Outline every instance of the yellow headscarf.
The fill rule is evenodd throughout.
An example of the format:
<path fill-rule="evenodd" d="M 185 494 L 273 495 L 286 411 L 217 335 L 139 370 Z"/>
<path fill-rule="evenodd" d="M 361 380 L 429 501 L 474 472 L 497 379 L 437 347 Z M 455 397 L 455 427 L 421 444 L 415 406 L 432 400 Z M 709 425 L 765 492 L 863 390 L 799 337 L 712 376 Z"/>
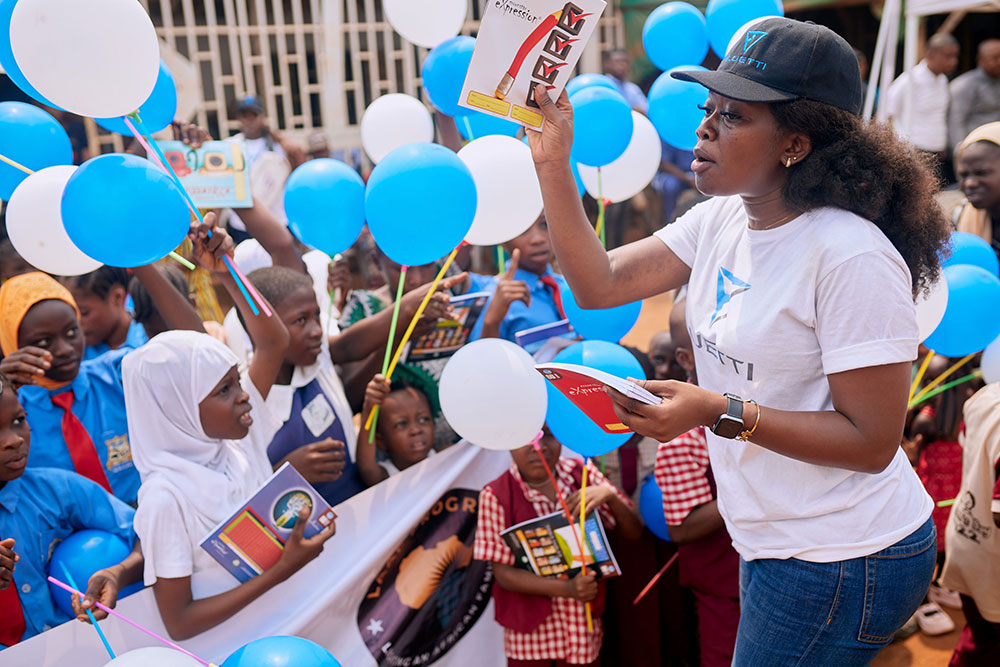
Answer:
<path fill-rule="evenodd" d="M 56 280 L 44 273 L 34 272 L 16 276 L 4 282 L 0 289 L 0 347 L 6 357 L 18 349 L 18 330 L 23 319 L 32 306 L 42 301 L 53 299 L 64 301 L 73 307 L 79 320 L 80 315 L 77 305 L 70 292 Z M 36 378 L 36 384 L 47 389 L 55 389 L 65 386 L 70 383 L 57 383 L 43 377 Z"/>
<path fill-rule="evenodd" d="M 967 202 L 961 210 L 957 226 L 958 231 L 967 232 L 981 237 L 988 243 L 992 243 L 993 234 L 992 229 L 992 222 L 988 211 L 977 209 Z M 1000 146 L 1000 122 L 990 122 L 975 129 L 963 140 L 956 150 L 955 154 L 956 160 L 956 166 L 959 157 L 964 150 L 973 144 L 982 141 L 987 141 L 996 145 Z"/>

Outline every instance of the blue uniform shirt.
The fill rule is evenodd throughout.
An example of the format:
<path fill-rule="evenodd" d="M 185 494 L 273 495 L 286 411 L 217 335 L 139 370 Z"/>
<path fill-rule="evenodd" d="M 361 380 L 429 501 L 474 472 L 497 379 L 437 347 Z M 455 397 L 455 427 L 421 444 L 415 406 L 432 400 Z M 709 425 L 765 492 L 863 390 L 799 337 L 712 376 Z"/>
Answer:
<path fill-rule="evenodd" d="M 136 541 L 131 521 L 134 513 L 132 508 L 106 493 L 99 485 L 74 473 L 57 469 L 28 467 L 22 476 L 5 484 L 0 490 L 0 539 L 15 538 L 14 550 L 20 557 L 14 572 L 14 584 L 17 588 L 26 624 L 23 640 L 71 619 L 52 602 L 47 582 L 49 558 L 59 542 L 80 529 L 102 529 L 121 537 L 132 547 Z M 80 586 L 86 587 L 86 582 L 75 582 Z"/>
<path fill-rule="evenodd" d="M 481 292 L 487 292 L 492 295 L 496 288 L 497 280 L 497 276 L 480 274 L 469 272 L 469 287 L 465 294 L 471 294 Z M 486 308 L 482 310 L 469 334 L 468 343 L 480 339 L 483 325 L 483 318 Z"/>
<path fill-rule="evenodd" d="M 140 483 L 140 477 L 133 464 L 129 440 L 120 362 L 129 349 L 121 349 L 108 352 L 93 360 L 84 362 L 76 379 L 66 388 L 50 390 L 35 386 L 24 386 L 19 391 L 20 400 L 25 410 L 33 441 L 28 462 L 28 467 L 47 467 L 75 471 L 62 431 L 63 410 L 51 402 L 50 395 L 72 390 L 74 394 L 72 411 L 86 428 L 93 442 L 115 496 L 129 504 L 135 504 Z"/>
<path fill-rule="evenodd" d="M 560 313 L 550 287 L 544 284 L 538 274 L 519 269 L 514 274 L 514 280 L 526 282 L 531 293 L 531 305 L 527 306 L 519 300 L 512 303 L 500 327 L 500 338 L 516 343 L 516 333 L 531 328 L 560 321 L 564 318 Z M 565 286 L 566 282 L 563 276 L 552 271 L 551 267 L 547 267 L 543 275 L 552 276 L 561 288 Z M 544 345 L 544 341 L 540 341 L 526 348 L 529 353 L 533 353 Z"/>
<path fill-rule="evenodd" d="M 139 323 L 133 320 L 128 330 L 126 340 L 119 349 L 136 349 L 148 342 L 148 337 L 143 326 Z M 98 343 L 100 344 L 86 347 L 84 354 L 85 361 L 94 359 L 103 354 L 112 350 L 106 343 Z"/>

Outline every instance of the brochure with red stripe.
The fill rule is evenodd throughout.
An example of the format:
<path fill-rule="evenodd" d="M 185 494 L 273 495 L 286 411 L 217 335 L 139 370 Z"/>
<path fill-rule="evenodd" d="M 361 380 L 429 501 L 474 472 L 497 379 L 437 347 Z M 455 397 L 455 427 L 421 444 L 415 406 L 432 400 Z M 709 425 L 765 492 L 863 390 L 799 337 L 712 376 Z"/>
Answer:
<path fill-rule="evenodd" d="M 629 397 L 650 405 L 659 405 L 663 400 L 642 387 L 630 381 L 599 370 L 575 364 L 555 363 L 547 363 L 534 366 L 540 373 L 593 421 L 607 433 L 618 434 L 632 432 L 615 415 L 611 398 L 605 392 L 605 386 L 610 387 Z"/>

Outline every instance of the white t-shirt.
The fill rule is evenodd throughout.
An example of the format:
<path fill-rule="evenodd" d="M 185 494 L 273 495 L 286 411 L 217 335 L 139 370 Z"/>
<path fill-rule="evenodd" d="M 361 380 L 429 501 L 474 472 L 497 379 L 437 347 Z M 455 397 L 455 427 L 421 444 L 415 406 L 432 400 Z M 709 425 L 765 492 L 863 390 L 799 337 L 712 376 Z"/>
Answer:
<path fill-rule="evenodd" d="M 929 70 L 925 61 L 921 61 L 912 70 L 905 72 L 892 83 L 888 91 L 886 104 L 894 129 L 900 138 L 911 143 L 918 149 L 937 152 L 944 151 L 947 147 L 947 110 L 950 98 L 947 75 L 941 74 L 936 75 Z M 910 81 L 913 85 L 912 91 L 908 91 Z M 912 107 L 908 107 L 908 102 L 912 102 Z"/>
<path fill-rule="evenodd" d="M 917 356 L 918 336 L 909 272 L 901 256 L 875 225 L 851 213 L 829 208 L 812 211 L 773 230 L 751 230 L 739 196 L 710 199 L 655 234 L 691 269 L 686 309 L 700 386 L 712 391 L 733 394 L 771 408 L 792 411 L 828 411 L 834 409 L 827 375 L 864 367 L 911 361 Z M 901 450 L 882 473 L 868 474 L 802 462 L 748 443 L 720 438 L 708 432 L 708 443 L 720 510 L 736 548 L 745 560 L 793 557 L 816 562 L 830 562 L 867 555 L 891 545 L 916 530 L 928 518 L 933 504 Z"/>

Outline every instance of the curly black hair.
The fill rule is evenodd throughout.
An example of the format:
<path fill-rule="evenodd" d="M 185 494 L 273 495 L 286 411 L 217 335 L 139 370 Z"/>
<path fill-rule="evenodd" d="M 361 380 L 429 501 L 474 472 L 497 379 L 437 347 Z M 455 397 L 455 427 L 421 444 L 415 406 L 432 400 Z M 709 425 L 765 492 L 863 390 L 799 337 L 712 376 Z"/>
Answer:
<path fill-rule="evenodd" d="M 83 275 L 66 277 L 61 280 L 67 287 L 89 291 L 102 300 L 106 299 L 111 289 L 115 286 L 119 286 L 128 292 L 131 277 L 127 268 L 113 267 L 105 265 L 92 272 Z"/>
<path fill-rule="evenodd" d="M 898 139 L 892 129 L 883 125 L 865 122 L 853 114 L 823 103 L 807 100 L 773 103 L 771 108 L 780 128 L 807 135 L 812 143 L 812 152 L 800 163 L 791 168 L 782 194 L 787 204 L 797 210 L 806 211 L 828 206 L 847 210 L 871 221 L 878 226 L 902 256 L 911 273 L 914 295 L 929 288 L 939 276 L 941 258 L 946 254 L 951 231 L 949 223 L 934 196 L 938 189 L 936 178 L 925 157 Z"/>

